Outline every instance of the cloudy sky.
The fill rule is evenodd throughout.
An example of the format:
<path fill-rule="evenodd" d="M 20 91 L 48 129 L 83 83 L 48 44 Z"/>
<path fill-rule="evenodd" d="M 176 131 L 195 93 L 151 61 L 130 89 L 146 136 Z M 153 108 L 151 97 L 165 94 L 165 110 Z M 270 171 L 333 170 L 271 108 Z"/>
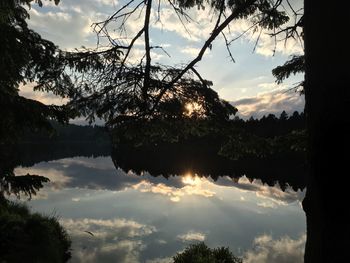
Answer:
<path fill-rule="evenodd" d="M 276 47 L 276 52 L 273 56 L 274 42 L 266 33 L 262 33 L 259 41 L 254 51 L 257 34 L 248 33 L 231 44 L 231 51 L 236 63 L 231 62 L 222 37 L 218 38 L 213 44 L 212 49 L 206 52 L 204 59 L 197 65 L 197 69 L 204 78 L 214 82 L 214 88 L 222 98 L 232 102 L 239 110 L 240 116 L 261 116 L 268 113 L 274 113 L 279 114 L 283 109 L 288 112 L 303 110 L 304 102 L 303 97 L 293 91 L 287 91 L 302 79 L 302 75 L 294 76 L 281 85 L 277 85 L 270 71 L 275 67 L 282 64 L 293 54 L 299 54 L 303 51 L 301 44 L 296 41 L 278 41 Z M 96 47 L 97 38 L 91 26 L 95 22 L 103 21 L 125 4 L 125 0 L 62 0 L 57 7 L 51 2 L 45 2 L 42 8 L 35 5 L 29 10 L 30 16 L 29 25 L 45 38 L 51 40 L 62 49 L 69 50 L 83 46 L 88 47 Z M 170 56 L 160 49 L 152 51 L 152 61 L 172 65 L 191 61 L 198 53 L 205 40 L 210 34 L 215 21 L 211 21 L 212 11 L 208 8 L 199 11 L 196 7 L 188 11 L 193 20 L 183 26 L 171 8 L 163 0 L 158 20 L 157 5 L 158 1 L 154 4 L 151 22 L 151 42 L 153 46 L 162 46 Z M 33 94 L 30 86 L 22 88 L 22 96 L 33 97 L 46 103 L 62 104 L 66 101 L 49 94 Z M 236 37 L 249 27 L 249 22 L 237 20 L 230 25 L 230 33 L 226 32 L 229 39 Z M 131 17 L 126 27 L 129 38 L 139 30 L 143 22 L 141 18 Z M 136 43 L 134 54 L 135 58 L 138 52 L 142 51 L 142 43 Z M 299 1 L 295 0 L 296 10 L 300 6 Z M 112 27 L 110 33 L 115 34 Z"/>

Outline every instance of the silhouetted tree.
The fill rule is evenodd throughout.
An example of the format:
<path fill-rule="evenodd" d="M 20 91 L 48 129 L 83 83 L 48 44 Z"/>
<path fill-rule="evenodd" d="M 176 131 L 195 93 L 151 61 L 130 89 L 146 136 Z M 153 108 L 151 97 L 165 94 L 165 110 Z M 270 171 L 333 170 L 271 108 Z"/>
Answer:
<path fill-rule="evenodd" d="M 242 259 L 235 257 L 229 249 L 225 247 L 220 247 L 212 249 L 208 247 L 202 242 L 201 243 L 189 245 L 182 253 L 178 253 L 177 255 L 173 257 L 173 263 L 186 263 L 190 262 L 195 263 L 217 263 L 221 262 L 230 263 L 242 263 Z"/>
<path fill-rule="evenodd" d="M 35 83 L 37 89 L 49 88 L 55 91 L 55 94 L 63 95 L 62 89 L 69 81 L 63 73 L 56 66 L 61 63 L 61 53 L 53 43 L 44 39 L 34 31 L 29 29 L 26 21 L 29 17 L 28 13 L 24 5 L 30 6 L 31 2 L 36 2 L 42 5 L 42 1 L 26 0 L 5 0 L 0 2 L 0 33 L 1 37 L 0 46 L 0 56 L 1 60 L 0 67 L 0 114 L 1 118 L 0 123 L 0 181 L 1 193 L 4 191 L 14 191 L 17 195 L 22 189 L 24 193 L 31 194 L 38 190 L 47 179 L 41 176 L 15 177 L 10 166 L 7 165 L 8 159 L 6 147 L 3 145 L 13 143 L 17 141 L 18 137 L 23 131 L 43 129 L 52 130 L 49 120 L 53 119 L 63 123 L 68 122 L 69 116 L 68 111 L 65 107 L 61 107 L 54 105 L 45 105 L 38 101 L 25 98 L 19 95 L 19 86 L 30 82 Z M 55 0 L 56 5 L 59 1 Z"/>
<path fill-rule="evenodd" d="M 208 4 L 215 12 L 217 20 L 211 34 L 195 58 L 189 63 L 178 67 L 156 64 L 152 63 L 151 49 L 158 49 L 165 50 L 159 46 L 152 46 L 150 42 L 149 28 L 153 5 L 161 7 L 160 2 L 145 1 L 138 4 L 131 0 L 113 14 L 107 20 L 95 23 L 93 27 L 99 38 L 99 44 L 96 50 L 91 50 L 76 54 L 76 58 L 84 58 L 94 55 L 99 62 L 97 66 L 75 83 L 76 88 L 71 104 L 92 119 L 97 115 L 106 119 L 108 125 L 113 127 L 130 119 L 146 119 L 162 117 L 162 118 L 201 117 L 221 119 L 226 119 L 237 111 L 230 104 L 218 98 L 218 94 L 209 87 L 213 84 L 202 78 L 199 72 L 194 67 L 197 62 L 201 60 L 206 50 L 210 48 L 215 38 L 222 34 L 229 48 L 228 40 L 223 31 L 232 21 L 244 18 L 252 18 L 253 22 L 252 28 L 259 30 L 267 29 L 275 32 L 290 19 L 284 11 L 279 10 L 280 1 L 274 2 L 266 0 L 230 1 L 168 1 L 169 5 L 181 21 L 189 19 L 186 9 L 194 7 L 204 8 Z M 144 8 L 144 22 L 137 33 L 127 40 L 122 36 L 113 37 L 108 34 L 110 27 L 116 26 L 115 31 L 126 32 L 126 24 L 132 16 Z M 137 59 L 130 57 L 135 45 L 135 41 L 144 40 L 144 53 Z M 159 21 L 162 15 L 158 11 Z M 228 48 L 229 54 L 233 56 Z"/>
<path fill-rule="evenodd" d="M 33 130 L 43 129 L 52 130 L 49 120 L 54 119 L 61 122 L 67 122 L 69 117 L 64 107 L 60 107 L 53 105 L 48 106 L 36 101 L 19 96 L 19 85 L 34 81 L 38 88 L 55 86 L 56 94 L 60 94 L 60 89 L 66 80 L 56 68 L 60 52 L 54 44 L 42 38 L 39 34 L 28 28 L 26 20 L 29 16 L 23 5 L 29 6 L 35 0 L 1 0 L 0 5 L 0 33 L 1 37 L 0 46 L 0 233 L 0 262 L 67 262 L 71 256 L 70 249 L 71 242 L 65 230 L 61 227 L 56 219 L 30 213 L 26 207 L 18 205 L 7 200 L 3 194 L 14 194 L 19 197 L 22 193 L 30 197 L 43 187 L 43 183 L 48 182 L 48 178 L 37 175 L 15 175 L 13 161 L 7 145 L 17 143 L 18 136 L 28 129 Z M 36 0 L 37 4 L 42 5 L 41 0 Z M 55 0 L 56 5 L 59 0 Z"/>
<path fill-rule="evenodd" d="M 280 114 L 279 121 L 283 121 L 287 120 L 288 116 L 288 114 L 284 111 Z"/>
<path fill-rule="evenodd" d="M 0 44 L 0 55 L 1 59 L 0 68 L 0 101 L 1 105 L 0 110 L 1 119 L 0 130 L 0 143 L 13 141 L 18 134 L 26 127 L 34 129 L 44 128 L 48 129 L 50 126 L 48 119 L 55 119 L 63 122 L 68 120 L 68 116 L 64 113 L 64 108 L 52 105 L 48 106 L 42 103 L 19 96 L 18 91 L 20 85 L 35 81 L 37 88 L 47 85 L 53 85 L 57 84 L 57 93 L 59 93 L 59 87 L 63 82 L 55 68 L 58 58 L 57 54 L 59 50 L 52 42 L 42 39 L 40 35 L 28 28 L 26 20 L 29 16 L 27 11 L 22 5 L 30 5 L 33 0 L 8 0 L 0 2 L 0 33 L 2 37 Z"/>
<path fill-rule="evenodd" d="M 348 86 L 348 68 L 339 64 L 339 60 L 348 53 L 348 42 L 340 38 L 333 38 L 333 36 L 342 36 L 347 29 L 346 18 L 348 14 L 346 10 L 337 4 L 331 4 L 327 1 L 320 1 L 316 3 L 310 0 L 305 0 L 304 4 L 305 8 L 304 30 L 305 46 L 305 97 L 306 103 L 305 108 L 307 123 L 309 157 L 308 189 L 303 203 L 307 218 L 307 238 L 305 254 L 305 262 L 346 262 L 348 257 L 347 252 L 350 243 L 349 238 L 350 230 L 349 215 L 344 207 L 347 207 L 347 184 L 341 183 L 330 183 L 329 178 L 342 181 L 348 174 L 349 153 L 347 154 L 350 145 L 349 140 L 349 124 L 350 94 Z"/>

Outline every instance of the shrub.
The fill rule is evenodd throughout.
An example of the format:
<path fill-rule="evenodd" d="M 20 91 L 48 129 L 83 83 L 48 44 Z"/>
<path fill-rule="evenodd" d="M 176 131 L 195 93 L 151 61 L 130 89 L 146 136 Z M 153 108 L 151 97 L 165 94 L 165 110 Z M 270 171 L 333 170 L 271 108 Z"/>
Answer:
<path fill-rule="evenodd" d="M 64 229 L 59 223 L 55 217 L 50 217 L 35 213 L 31 213 L 26 206 L 0 198 L 0 262 L 35 262 L 39 263 L 44 262 L 58 263 L 67 262 L 71 256 L 70 246 L 71 242 L 68 235 Z"/>

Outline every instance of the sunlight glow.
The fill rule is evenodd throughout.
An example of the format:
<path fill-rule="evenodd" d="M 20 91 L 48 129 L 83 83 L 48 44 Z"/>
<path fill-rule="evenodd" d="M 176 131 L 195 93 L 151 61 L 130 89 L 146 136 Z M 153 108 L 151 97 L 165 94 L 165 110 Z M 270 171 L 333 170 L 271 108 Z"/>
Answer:
<path fill-rule="evenodd" d="M 188 102 L 190 103 L 186 103 L 185 108 L 185 115 L 188 116 L 195 115 L 193 114 L 199 115 L 203 115 L 205 113 L 203 107 L 199 103 L 195 102 Z"/>
<path fill-rule="evenodd" d="M 189 173 L 182 178 L 182 182 L 184 186 L 180 188 L 169 186 L 162 183 L 155 184 L 148 181 L 144 180 L 132 186 L 132 188 L 139 191 L 144 193 L 149 192 L 166 196 L 173 202 L 179 202 L 186 199 L 185 197 L 191 196 L 212 197 L 216 195 L 216 193 L 214 190 L 215 185 L 206 178 L 201 178 L 197 175 L 193 176 Z"/>
<path fill-rule="evenodd" d="M 193 175 L 189 173 L 185 175 L 182 179 L 182 181 L 184 184 L 193 186 L 201 184 L 201 180 L 197 175 L 193 176 Z"/>

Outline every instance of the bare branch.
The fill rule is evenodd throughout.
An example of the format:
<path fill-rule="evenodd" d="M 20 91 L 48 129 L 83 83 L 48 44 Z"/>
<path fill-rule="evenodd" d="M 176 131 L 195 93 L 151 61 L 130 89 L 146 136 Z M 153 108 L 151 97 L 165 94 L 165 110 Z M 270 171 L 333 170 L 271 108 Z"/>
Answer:
<path fill-rule="evenodd" d="M 95 27 L 99 27 L 101 29 L 95 33 L 100 34 L 103 28 L 105 28 L 107 25 L 109 23 L 121 12 L 134 2 L 134 0 L 130 0 L 129 2 L 122 7 L 116 12 L 106 20 L 101 22 L 94 23 L 93 25 L 94 29 Z"/>
<path fill-rule="evenodd" d="M 240 38 L 252 29 L 256 27 L 257 27 L 260 22 L 259 20 L 258 22 L 252 23 L 254 24 L 250 26 L 250 27 L 245 30 L 240 34 L 236 37 L 232 39 L 228 42 L 228 45 L 230 45 L 235 41 Z"/>
<path fill-rule="evenodd" d="M 191 35 L 191 33 L 190 32 L 183 21 L 181 17 L 183 16 L 186 20 L 188 22 L 193 21 L 193 19 L 185 12 L 181 9 L 176 7 L 171 1 L 172 0 L 168 0 L 168 3 L 171 5 L 175 12 L 180 22 L 185 30 L 188 34 L 190 37 Z"/>
<path fill-rule="evenodd" d="M 154 49 L 161 49 L 170 59 L 171 55 L 161 46 L 152 46 L 149 48 Z"/>
<path fill-rule="evenodd" d="M 198 63 L 202 58 L 205 52 L 212 44 L 212 43 L 216 38 L 229 24 L 231 22 L 235 19 L 248 7 L 253 4 L 256 0 L 247 0 L 245 4 L 236 8 L 232 10 L 231 14 L 218 26 L 213 30 L 210 36 L 206 41 L 199 52 L 196 58 L 191 61 L 171 82 L 162 89 L 151 110 L 152 112 L 156 108 L 159 102 L 168 89 L 178 81 L 186 72 L 194 67 L 194 65 Z"/>
<path fill-rule="evenodd" d="M 216 24 L 214 28 L 215 29 L 219 26 L 221 19 L 222 16 L 224 12 L 225 2 L 226 1 L 222 1 L 221 4 L 219 12 L 218 20 L 217 18 Z"/>
<path fill-rule="evenodd" d="M 260 31 L 258 36 L 256 40 L 254 45 L 253 52 L 254 53 L 256 49 L 261 36 L 263 29 L 264 28 L 260 28 Z"/>
<path fill-rule="evenodd" d="M 158 18 L 157 16 L 157 22 L 160 22 L 160 12 L 161 0 L 158 0 L 157 13 Z"/>
<path fill-rule="evenodd" d="M 136 35 L 132 40 L 129 45 L 128 48 L 126 55 L 125 55 L 123 60 L 121 64 L 121 68 L 122 67 L 124 66 L 127 59 L 136 40 L 144 33 L 145 29 L 144 26 Z"/>
<path fill-rule="evenodd" d="M 224 32 L 221 32 L 223 36 L 225 43 L 226 48 L 228 53 L 231 60 L 231 61 L 235 63 L 235 59 L 234 59 L 229 46 L 230 46 L 230 45 Z"/>
<path fill-rule="evenodd" d="M 198 78 L 202 83 L 204 87 L 208 88 L 207 82 L 206 82 L 194 67 L 191 68 L 192 71 Z"/>
<path fill-rule="evenodd" d="M 299 15 L 298 14 L 294 9 L 290 3 L 290 2 L 291 1 L 287 0 L 286 1 L 289 7 L 292 11 L 295 16 Z"/>

